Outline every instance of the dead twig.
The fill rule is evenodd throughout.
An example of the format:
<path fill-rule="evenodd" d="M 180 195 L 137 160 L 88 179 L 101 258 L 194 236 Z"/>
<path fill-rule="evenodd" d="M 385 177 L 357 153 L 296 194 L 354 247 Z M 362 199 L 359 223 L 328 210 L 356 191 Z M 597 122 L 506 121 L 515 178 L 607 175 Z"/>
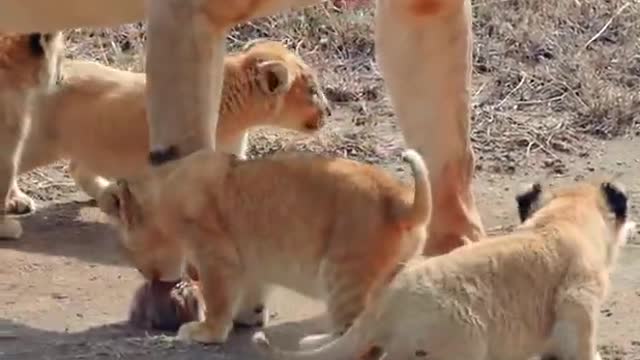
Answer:
<path fill-rule="evenodd" d="M 579 53 L 583 50 L 587 49 L 588 46 L 599 38 L 607 29 L 612 23 L 614 19 L 622 13 L 627 7 L 631 5 L 631 3 L 627 2 L 617 10 L 599 31 L 591 38 L 590 38 Z"/>
<path fill-rule="evenodd" d="M 527 78 L 527 74 L 523 72 L 522 71 L 522 76 L 520 81 L 515 88 L 514 88 L 498 103 L 495 107 L 499 108 L 500 107 L 519 89 L 523 86 L 525 81 Z"/>

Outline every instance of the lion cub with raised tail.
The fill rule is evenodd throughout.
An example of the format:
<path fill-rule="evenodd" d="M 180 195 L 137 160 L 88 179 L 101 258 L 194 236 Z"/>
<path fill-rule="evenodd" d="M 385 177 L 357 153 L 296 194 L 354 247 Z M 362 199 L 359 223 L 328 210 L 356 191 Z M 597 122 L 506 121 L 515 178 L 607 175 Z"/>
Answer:
<path fill-rule="evenodd" d="M 374 347 L 390 360 L 419 359 L 512 360 L 541 355 L 543 359 L 569 359 L 592 360 L 600 358 L 596 350 L 596 332 L 599 307 L 607 292 L 609 277 L 619 249 L 625 242 L 634 224 L 628 220 L 628 197 L 620 186 L 607 182 L 595 183 L 579 183 L 552 190 L 536 184 L 516 198 L 523 223 L 510 234 L 488 239 L 458 248 L 448 254 L 427 259 L 418 257 L 408 263 L 363 313 L 350 329 L 341 337 L 318 348 L 299 351 L 285 351 L 272 347 L 262 332 L 255 333 L 253 340 L 261 350 L 276 359 L 323 359 L 342 360 L 353 359 Z"/>
<path fill-rule="evenodd" d="M 254 325 L 265 324 L 268 316 L 264 304 L 267 287 L 271 284 L 281 285 L 312 297 L 326 299 L 334 334 L 345 331 L 366 305 L 375 289 L 383 285 L 399 263 L 411 258 L 423 248 L 431 215 L 431 192 L 427 169 L 421 156 L 414 150 L 406 150 L 403 157 L 413 171 L 415 190 L 376 166 L 350 160 L 303 153 L 284 153 L 255 160 L 241 161 L 231 155 L 206 149 L 160 168 L 152 180 L 120 181 L 105 190 L 98 202 L 101 209 L 115 218 L 123 231 L 122 245 L 136 268 L 148 279 L 174 280 L 179 278 L 187 261 L 197 272 L 206 308 L 206 318 L 201 322 L 186 323 L 178 330 L 178 338 L 208 343 L 225 342 L 235 320 L 258 315 L 260 319 Z"/>
<path fill-rule="evenodd" d="M 94 198 L 109 183 L 108 179 L 133 176 L 149 169 L 148 158 L 149 144 L 146 111 L 146 74 L 119 70 L 95 62 L 67 60 L 62 65 L 63 80 L 55 91 L 39 99 L 34 107 L 31 128 L 25 139 L 19 169 L 23 172 L 63 159 L 70 159 L 69 170 L 76 183 L 85 193 Z M 273 126 L 305 133 L 314 133 L 322 127 L 330 113 L 330 105 L 324 94 L 314 71 L 299 56 L 279 42 L 261 39 L 250 42 L 242 49 L 225 57 L 223 85 L 219 120 L 216 133 L 216 148 L 244 157 L 247 145 L 247 130 L 262 126 Z M 28 197 L 20 212 L 28 212 L 34 208 Z"/>

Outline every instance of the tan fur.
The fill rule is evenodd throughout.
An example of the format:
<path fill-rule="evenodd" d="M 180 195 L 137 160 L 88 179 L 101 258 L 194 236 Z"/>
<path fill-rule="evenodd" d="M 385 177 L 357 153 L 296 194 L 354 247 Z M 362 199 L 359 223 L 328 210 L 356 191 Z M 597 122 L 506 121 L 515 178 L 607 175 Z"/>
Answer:
<path fill-rule="evenodd" d="M 123 246 L 134 264 L 147 279 L 170 280 L 180 276 L 185 256 L 196 269 L 207 309 L 206 321 L 184 324 L 177 337 L 209 343 L 226 341 L 233 319 L 259 308 L 259 323 L 266 323 L 264 300 L 267 287 L 272 284 L 288 287 L 309 296 L 326 299 L 334 333 L 347 328 L 368 302 L 370 293 L 384 282 L 397 265 L 420 251 L 425 240 L 431 209 L 431 195 L 427 171 L 420 155 L 410 149 L 404 157 L 414 171 L 415 191 L 374 166 L 340 158 L 328 158 L 311 154 L 283 154 L 257 160 L 241 161 L 230 155 L 209 150 L 203 150 L 160 169 L 151 184 L 144 179 L 129 184 L 123 181 L 103 192 L 98 202 L 103 210 L 117 219 L 123 233 Z"/>
<path fill-rule="evenodd" d="M 22 232 L 20 224 L 16 221 L 5 217 L 6 212 L 18 206 L 16 203 L 28 198 L 17 188 L 16 173 L 22 147 L 23 138 L 29 127 L 29 113 L 34 96 L 39 92 L 46 91 L 56 81 L 59 61 L 62 54 L 62 37 L 61 33 L 43 34 L 18 34 L 0 33 L 0 238 L 18 238 Z"/>
<path fill-rule="evenodd" d="M 149 146 L 148 125 L 146 120 L 145 75 L 116 69 L 95 62 L 83 61 L 65 61 L 63 65 L 63 81 L 54 92 L 43 97 L 36 103 L 31 129 L 25 140 L 20 169 L 21 173 L 63 159 L 70 159 L 70 173 L 82 190 L 94 198 L 109 183 L 106 178 L 130 177 L 149 170 L 147 158 Z M 313 71 L 303 60 L 279 42 L 261 40 L 247 44 L 244 49 L 226 57 L 223 96 L 220 111 L 220 121 L 216 135 L 219 149 L 244 157 L 247 145 L 247 133 L 249 129 L 260 126 L 275 126 L 311 134 L 322 127 L 329 112 L 329 106 Z"/>
<path fill-rule="evenodd" d="M 384 79 L 403 134 L 408 145 L 421 151 L 429 168 L 434 194 L 433 223 L 425 253 L 434 255 L 447 252 L 463 243 L 465 238 L 474 242 L 484 236 L 484 230 L 476 207 L 471 185 L 474 171 L 474 158 L 469 135 L 472 39 L 471 24 L 471 0 L 377 0 L 375 25 L 376 59 Z M 0 29 L 31 30 L 85 26 L 103 26 L 121 24 L 146 17 L 148 21 L 146 67 L 151 83 L 149 91 L 150 145 L 155 150 L 173 149 L 181 157 L 200 148 L 216 144 L 208 135 L 218 122 L 216 107 L 220 100 L 225 37 L 229 28 L 250 19 L 316 3 L 321 0 L 240 0 L 231 2 L 224 0 L 150 1 L 147 13 L 142 10 L 143 0 L 113 0 L 107 5 L 105 0 L 57 0 L 53 6 L 46 0 L 8 0 L 0 14 Z"/>
<path fill-rule="evenodd" d="M 609 197 L 604 190 L 608 183 L 578 183 L 552 190 L 543 190 L 539 207 L 525 222 L 511 233 L 464 246 L 439 257 L 412 259 L 398 274 L 344 336 L 316 349 L 301 351 L 283 351 L 272 347 L 262 332 L 255 334 L 253 340 L 262 351 L 278 359 L 325 359 L 340 360 L 353 359 L 371 347 L 381 348 L 389 360 L 422 358 L 429 359 L 502 360 L 527 359 L 537 354 L 559 359 L 599 359 L 596 349 L 596 329 L 599 307 L 607 292 L 610 272 L 616 260 L 615 255 L 634 225 L 626 219 L 626 196 L 619 192 Z M 613 214 L 618 204 L 618 217 Z"/>

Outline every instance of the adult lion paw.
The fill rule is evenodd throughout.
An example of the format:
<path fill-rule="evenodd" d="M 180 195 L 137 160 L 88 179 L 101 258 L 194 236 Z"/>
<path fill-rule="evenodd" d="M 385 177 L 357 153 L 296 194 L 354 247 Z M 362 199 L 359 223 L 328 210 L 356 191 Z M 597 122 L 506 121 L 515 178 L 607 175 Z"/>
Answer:
<path fill-rule="evenodd" d="M 176 338 L 181 341 L 188 342 L 194 342 L 192 341 L 208 344 L 220 344 L 225 343 L 232 326 L 230 324 L 219 330 L 213 329 L 205 322 L 193 321 L 182 325 L 179 329 Z"/>

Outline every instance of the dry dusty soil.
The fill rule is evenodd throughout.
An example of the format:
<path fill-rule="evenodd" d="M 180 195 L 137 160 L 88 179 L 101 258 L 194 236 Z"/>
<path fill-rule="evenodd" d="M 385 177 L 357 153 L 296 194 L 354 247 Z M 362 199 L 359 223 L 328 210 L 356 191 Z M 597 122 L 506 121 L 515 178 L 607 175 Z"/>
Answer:
<path fill-rule="evenodd" d="M 258 359 L 249 343 L 249 331 L 240 329 L 234 332 L 229 344 L 222 347 L 180 344 L 171 341 L 167 334 L 146 333 L 130 329 L 123 323 L 133 291 L 141 282 L 137 272 L 121 260 L 115 245 L 115 232 L 105 221 L 104 215 L 79 193 L 67 175 L 62 163 L 21 176 L 21 183 L 24 189 L 38 200 L 38 212 L 22 218 L 26 233 L 20 241 L 0 241 L 0 360 L 52 359 Z M 475 182 L 475 190 L 486 226 L 493 233 L 507 231 L 517 220 L 513 197 L 518 185 L 534 178 L 567 181 L 600 174 L 620 174 L 620 179 L 627 184 L 634 201 L 640 201 L 640 139 L 588 143 L 589 151 L 580 157 L 560 159 L 565 166 L 558 169 L 543 161 L 528 159 L 507 175 L 494 172 L 480 160 Z M 599 341 L 604 359 L 640 359 L 640 244 L 635 237 L 624 250 L 614 278 L 614 286 L 608 301 L 602 308 Z M 292 347 L 301 335 L 323 325 L 322 305 L 285 290 L 278 290 L 269 301 L 276 313 L 268 330 L 284 345 Z M 377 163 L 404 176 L 406 170 L 397 162 L 400 145 L 394 145 L 393 156 L 377 159 Z M 387 132 L 395 127 L 384 120 L 367 131 Z M 258 137 L 252 151 L 269 146 L 265 137 Z M 335 120 L 324 132 L 331 133 L 345 118 Z M 398 141 L 397 130 L 388 135 Z M 633 215 L 638 216 L 638 208 L 633 206 Z"/>

